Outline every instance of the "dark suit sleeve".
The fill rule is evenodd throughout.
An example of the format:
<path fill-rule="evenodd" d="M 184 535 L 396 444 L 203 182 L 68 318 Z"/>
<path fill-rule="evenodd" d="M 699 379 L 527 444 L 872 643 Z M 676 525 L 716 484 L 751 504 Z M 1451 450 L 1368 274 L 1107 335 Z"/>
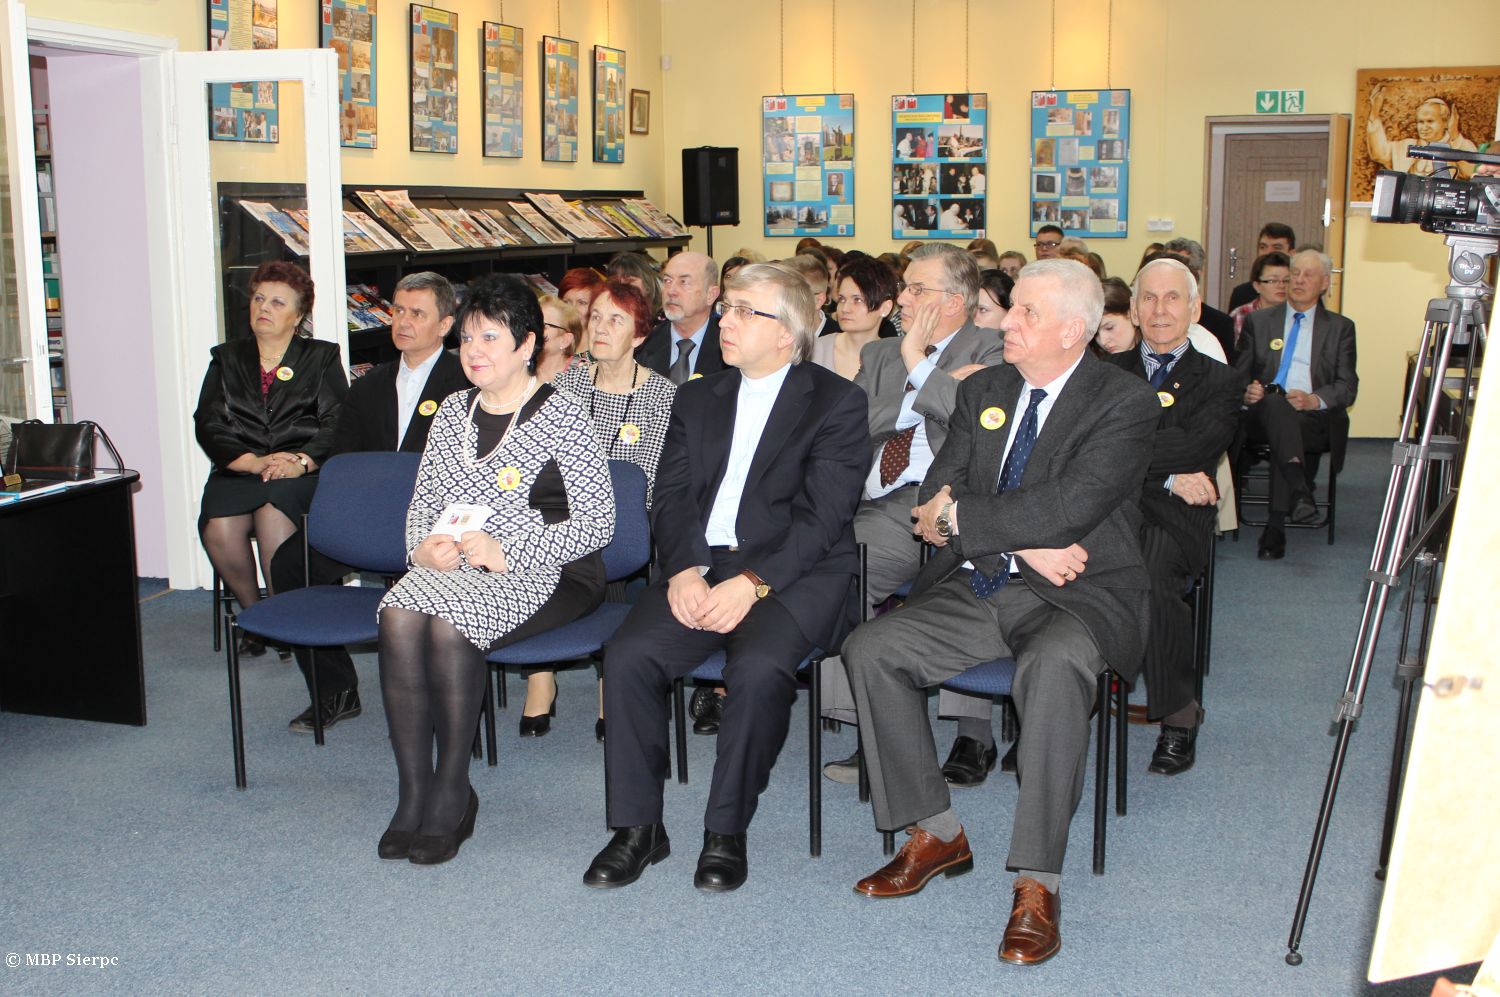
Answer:
<path fill-rule="evenodd" d="M 1354 323 L 1344 316 L 1333 317 L 1333 330 L 1335 337 L 1335 365 L 1332 378 L 1325 380 L 1314 392 L 1324 401 L 1329 409 L 1346 408 L 1353 404 L 1357 395 L 1358 381 L 1356 370 L 1356 336 Z"/>
<path fill-rule="evenodd" d="M 339 412 L 331 442 L 329 456 L 345 453 L 358 452 L 368 449 L 363 445 L 364 429 L 376 415 L 374 404 L 375 385 L 369 381 L 371 374 L 367 374 L 350 385 Z"/>
<path fill-rule="evenodd" d="M 331 456 L 339 418 L 339 413 L 348 390 L 348 383 L 336 346 L 328 354 L 320 377 L 315 400 L 316 410 L 319 427 L 315 434 L 300 450 L 320 465 Z"/>
<path fill-rule="evenodd" d="M 688 422 L 695 417 L 684 413 L 688 408 L 700 412 L 704 391 L 679 392 L 673 406 L 655 480 L 652 514 L 652 534 L 658 550 L 658 563 L 666 580 L 687 568 L 711 565 L 710 553 L 704 536 L 699 506 L 693 494 L 692 468 L 688 447 Z"/>
<path fill-rule="evenodd" d="M 811 448 L 801 463 L 802 487 L 795 499 L 790 523 L 781 536 L 771 538 L 752 567 L 775 590 L 782 590 L 809 573 L 825 558 L 849 528 L 860 501 L 868 466 L 871 441 L 866 426 L 867 399 L 864 391 L 856 386 L 839 385 L 844 389 L 813 439 Z"/>
<path fill-rule="evenodd" d="M 957 473 L 950 479 L 962 482 L 954 487 L 962 552 L 971 559 L 1036 548 L 1065 548 L 1089 534 L 1127 498 L 1137 495 L 1151 455 L 1152 440 L 1160 409 L 1157 397 L 1143 386 L 1121 385 L 1099 393 L 1087 415 L 1093 426 L 1073 448 L 1056 453 L 1051 460 L 1061 463 L 1060 473 L 1021 485 L 1001 495 L 995 494 L 993 482 L 972 489 Z M 972 378 L 961 385 L 954 429 L 968 437 L 977 423 L 981 388 Z M 969 446 L 957 449 L 951 434 L 939 459 L 945 463 L 969 460 Z M 936 461 L 923 486 L 923 493 L 940 486 L 939 465 Z"/>
<path fill-rule="evenodd" d="M 1153 450 L 1146 481 L 1160 486 L 1168 475 L 1197 471 L 1214 466 L 1233 440 L 1246 382 L 1241 373 L 1213 362 L 1204 366 L 1193 410 L 1185 423 L 1156 429 Z"/>
<path fill-rule="evenodd" d="M 223 366 L 218 356 L 214 354 L 204 378 L 194 418 L 197 441 L 216 468 L 223 468 L 245 453 L 253 452 L 252 448 L 235 430 L 229 418 L 223 384 Z"/>
<path fill-rule="evenodd" d="M 1239 345 L 1239 351 L 1231 363 L 1246 379 L 1247 385 L 1250 380 L 1264 380 L 1259 371 L 1264 362 L 1265 350 L 1268 339 L 1261 330 L 1262 321 L 1268 309 L 1261 309 L 1250 313 L 1246 320 L 1244 334 Z"/>

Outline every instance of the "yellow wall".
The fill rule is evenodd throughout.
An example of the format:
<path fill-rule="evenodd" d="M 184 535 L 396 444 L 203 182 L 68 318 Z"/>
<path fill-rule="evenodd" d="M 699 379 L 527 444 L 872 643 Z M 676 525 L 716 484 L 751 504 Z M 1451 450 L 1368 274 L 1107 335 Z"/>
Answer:
<path fill-rule="evenodd" d="M 917 0 L 917 66 L 913 82 L 911 0 L 845 0 L 837 5 L 837 51 L 830 52 L 830 19 L 835 0 L 786 2 L 784 28 L 776 4 L 723 0 L 663 0 L 662 52 L 673 65 L 664 75 L 668 206 L 675 212 L 682 202 L 675 150 L 696 144 L 739 147 L 741 227 L 715 229 L 715 249 L 721 258 L 744 245 L 774 256 L 790 253 L 795 240 L 763 238 L 758 97 L 776 93 L 853 92 L 856 96 L 856 238 L 829 241 L 841 247 L 878 252 L 899 247 L 889 236 L 890 94 L 971 90 L 990 94 L 989 233 L 1001 247 L 1029 247 L 1027 208 L 1029 90 L 1113 86 L 1133 90 L 1130 239 L 1091 241 L 1114 273 L 1130 274 L 1145 244 L 1161 236 L 1144 231 L 1146 217 L 1172 217 L 1178 235 L 1202 239 L 1205 116 L 1251 113 L 1257 87 L 1306 88 L 1309 113 L 1352 112 L 1356 69 L 1367 67 L 1494 64 L 1500 61 L 1500 3 L 1466 4 L 1452 31 L 1414 30 L 1409 0 L 1320 0 L 1267 9 L 1229 0 L 1114 0 L 1113 45 L 1106 46 L 1107 0 L 1071 0 L 1057 4 L 1056 71 L 1052 70 L 1051 3 L 971 0 L 965 77 L 964 0 Z M 1366 212 L 1348 220 L 1343 310 L 1358 323 L 1362 386 L 1352 425 L 1357 435 L 1392 435 L 1398 418 L 1405 351 L 1415 346 L 1426 300 L 1443 292 L 1446 251 L 1440 238 L 1405 226 L 1371 225 Z"/>

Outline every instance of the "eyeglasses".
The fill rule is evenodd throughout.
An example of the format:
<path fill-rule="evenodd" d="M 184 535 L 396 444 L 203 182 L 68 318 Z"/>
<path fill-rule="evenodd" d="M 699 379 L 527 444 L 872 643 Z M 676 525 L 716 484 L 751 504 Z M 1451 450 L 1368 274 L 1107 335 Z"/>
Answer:
<path fill-rule="evenodd" d="M 554 323 L 544 322 L 543 324 L 544 328 L 548 328 L 557 330 L 566 333 L 571 332 L 568 328 Z"/>
<path fill-rule="evenodd" d="M 1290 284 L 1290 278 L 1284 277 L 1279 278 L 1262 278 L 1255 282 L 1258 283 L 1273 286 L 1284 286 Z"/>
<path fill-rule="evenodd" d="M 778 316 L 772 313 L 758 310 L 746 305 L 729 303 L 721 299 L 714 304 L 714 312 L 722 318 L 727 312 L 732 311 L 736 313 L 740 319 L 745 320 L 752 316 L 757 316 L 773 320 L 779 320 Z"/>
<path fill-rule="evenodd" d="M 1039 240 L 1033 243 L 1036 249 L 1056 249 L 1061 245 L 1061 241 L 1043 241 Z"/>
<path fill-rule="evenodd" d="M 926 293 L 943 294 L 951 294 L 962 297 L 959 293 L 946 289 L 934 287 L 929 287 L 922 284 L 907 284 L 903 282 L 898 282 L 898 289 L 910 292 L 912 297 L 919 299 Z"/>

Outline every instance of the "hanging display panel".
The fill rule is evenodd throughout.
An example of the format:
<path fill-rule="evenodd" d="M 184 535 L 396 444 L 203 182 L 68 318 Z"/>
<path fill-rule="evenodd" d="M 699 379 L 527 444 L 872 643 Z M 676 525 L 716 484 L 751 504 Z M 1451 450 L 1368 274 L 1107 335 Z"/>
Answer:
<path fill-rule="evenodd" d="M 762 99 L 763 137 L 763 188 L 765 207 L 765 235 L 769 237 L 854 236 L 854 96 L 850 94 L 768 96 Z"/>
<path fill-rule="evenodd" d="M 520 158 L 523 154 L 523 28 L 485 21 L 482 30 L 483 114 L 484 124 L 483 155 L 487 157 Z"/>
<path fill-rule="evenodd" d="M 554 36 L 542 36 L 542 82 L 543 160 L 554 162 L 576 162 L 578 137 L 578 100 L 579 42 Z"/>
<path fill-rule="evenodd" d="M 1031 110 L 1030 234 L 1035 235 L 1040 227 L 1048 224 L 1060 226 L 1068 236 L 1087 238 L 1125 238 L 1128 233 L 1128 189 L 1130 126 L 1130 91 L 1124 90 L 1033 91 Z"/>
<path fill-rule="evenodd" d="M 340 143 L 343 147 L 372 149 L 377 147 L 376 53 L 374 43 L 376 19 L 376 0 L 320 0 L 320 43 L 322 47 L 334 49 L 338 55 L 340 103 Z"/>
<path fill-rule="evenodd" d="M 410 151 L 458 154 L 458 109 L 456 60 L 458 19 L 457 13 L 412 3 L 410 23 Z"/>
<path fill-rule="evenodd" d="M 624 161 L 627 92 L 625 88 L 626 55 L 624 51 L 596 45 L 594 49 L 593 158 L 594 162 L 619 163 Z"/>
<path fill-rule="evenodd" d="M 273 82 L 210 83 L 210 136 L 213 140 L 275 143 L 279 141 L 278 100 L 278 84 Z M 278 0 L 208 0 L 208 47 L 210 51 L 229 50 L 276 49 L 278 34 Z"/>
<path fill-rule="evenodd" d="M 892 236 L 897 239 L 976 238 L 985 236 L 987 176 L 987 94 L 949 93 L 945 94 L 899 95 L 892 97 L 893 170 L 892 175 Z"/>

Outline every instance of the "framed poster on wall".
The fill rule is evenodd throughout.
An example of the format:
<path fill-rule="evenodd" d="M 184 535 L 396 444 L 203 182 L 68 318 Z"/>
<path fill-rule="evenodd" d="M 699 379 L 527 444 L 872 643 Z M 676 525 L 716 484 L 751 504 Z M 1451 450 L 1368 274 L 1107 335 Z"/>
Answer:
<path fill-rule="evenodd" d="M 579 45 L 578 41 L 544 35 L 542 41 L 542 110 L 543 160 L 553 162 L 577 162 Z"/>
<path fill-rule="evenodd" d="M 1124 90 L 1033 91 L 1031 110 L 1030 233 L 1034 236 L 1042 225 L 1059 225 L 1067 235 L 1088 238 L 1125 238 L 1128 233 L 1128 195 L 1130 123 L 1130 91 Z"/>
<path fill-rule="evenodd" d="M 483 153 L 484 157 L 519 158 L 523 156 L 523 28 L 485 20 L 482 26 L 482 75 L 484 130 Z"/>
<path fill-rule="evenodd" d="M 767 96 L 762 98 L 764 229 L 766 237 L 854 236 L 854 95 L 846 94 Z"/>
<path fill-rule="evenodd" d="M 593 158 L 595 162 L 620 163 L 624 161 L 627 92 L 625 88 L 626 55 L 624 51 L 596 45 L 594 49 Z"/>
<path fill-rule="evenodd" d="M 456 67 L 458 14 L 412 3 L 409 36 L 411 101 L 410 106 L 410 150 L 457 155 L 458 147 L 457 73 Z"/>
<path fill-rule="evenodd" d="M 987 177 L 987 94 L 949 93 L 917 95 L 897 95 L 892 98 L 893 171 L 892 176 L 892 235 L 894 239 L 976 238 L 985 236 Z"/>
<path fill-rule="evenodd" d="M 344 148 L 377 148 L 376 54 L 375 49 L 376 0 L 320 0 L 320 45 L 336 50 L 339 67 L 340 111 L 339 125 L 340 143 Z"/>
<path fill-rule="evenodd" d="M 212 140 L 274 143 L 279 141 L 278 101 L 278 84 L 273 82 L 210 83 L 210 136 Z M 275 49 L 278 43 L 278 0 L 208 0 L 208 47 L 210 51 L 230 50 Z"/>

